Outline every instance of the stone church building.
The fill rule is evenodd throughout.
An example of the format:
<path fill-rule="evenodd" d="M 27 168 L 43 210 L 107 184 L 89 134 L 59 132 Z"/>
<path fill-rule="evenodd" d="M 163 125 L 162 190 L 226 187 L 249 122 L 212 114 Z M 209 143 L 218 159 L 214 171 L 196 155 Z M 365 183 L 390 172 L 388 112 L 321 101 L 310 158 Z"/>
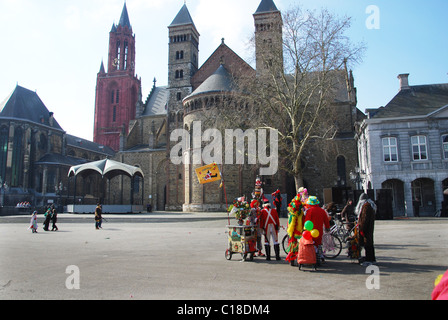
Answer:
<path fill-rule="evenodd" d="M 224 182 L 224 188 L 220 187 L 220 181 L 203 185 L 199 184 L 194 170 L 202 164 L 174 164 L 170 158 L 171 149 L 179 141 L 170 141 L 171 133 L 177 128 L 192 133 L 194 121 L 204 121 L 204 114 L 226 107 L 227 102 L 238 97 L 239 91 L 232 81 L 241 76 L 262 76 L 263 67 L 258 58 L 255 69 L 222 41 L 213 53 L 199 66 L 200 34 L 185 3 L 168 27 L 168 86 L 157 86 L 156 79 L 148 96 L 144 99 L 141 93 L 141 82 L 135 74 L 135 35 L 125 3 L 118 25 L 113 24 L 110 34 L 107 72 L 102 61 L 97 78 L 95 109 L 94 142 L 108 146 L 116 151 L 114 160 L 140 167 L 145 174 L 144 181 L 137 181 L 134 191 L 139 195 L 143 187 L 144 195 L 141 200 L 143 207 L 150 203 L 155 210 L 212 211 L 225 210 L 226 199 L 229 205 L 237 197 L 243 196 L 250 197 L 261 166 L 246 164 L 224 165 L 220 167 Z M 313 149 L 303 160 L 304 181 L 311 194 L 316 194 L 323 202 L 323 188 L 342 187 L 354 187 L 354 182 L 350 181 L 349 172 L 357 166 L 357 146 L 354 137 L 354 124 L 362 115 L 356 107 L 356 90 L 351 72 L 341 71 L 342 88 L 334 105 L 340 118 L 335 120 L 340 128 L 334 140 L 333 154 L 324 155 Z M 254 23 L 256 58 L 265 53 L 262 44 L 267 42 L 282 47 L 282 17 L 273 0 L 261 0 L 253 15 Z M 288 194 L 288 202 L 295 194 L 294 179 L 280 169 L 274 176 L 262 176 L 264 192 L 269 195 L 279 188 L 283 194 Z M 192 159 L 193 145 L 189 144 L 181 156 Z M 119 189 L 128 187 L 126 183 L 111 186 L 111 192 L 120 193 Z"/>

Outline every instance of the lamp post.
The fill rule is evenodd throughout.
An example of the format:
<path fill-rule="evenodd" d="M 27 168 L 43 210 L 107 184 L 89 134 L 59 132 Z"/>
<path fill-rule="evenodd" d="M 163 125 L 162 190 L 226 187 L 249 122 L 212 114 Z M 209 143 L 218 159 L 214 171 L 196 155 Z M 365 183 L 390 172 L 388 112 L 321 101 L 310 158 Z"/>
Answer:
<path fill-rule="evenodd" d="M 361 175 L 362 173 L 359 167 L 357 165 L 354 170 L 355 171 L 350 171 L 349 176 L 350 174 L 350 180 L 352 180 L 356 185 L 357 190 L 359 190 L 363 187 L 362 186 L 364 180 Z"/>

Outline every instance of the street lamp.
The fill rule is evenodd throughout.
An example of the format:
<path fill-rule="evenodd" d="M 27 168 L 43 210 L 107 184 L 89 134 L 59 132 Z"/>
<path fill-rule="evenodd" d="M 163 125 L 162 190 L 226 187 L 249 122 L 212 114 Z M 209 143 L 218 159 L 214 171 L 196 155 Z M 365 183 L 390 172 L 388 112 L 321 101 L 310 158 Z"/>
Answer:
<path fill-rule="evenodd" d="M 362 173 L 359 167 L 357 165 L 354 170 L 355 171 L 350 171 L 349 176 L 350 176 L 350 180 L 352 180 L 356 185 L 357 190 L 359 190 L 362 188 L 362 184 L 364 179 L 361 177 L 361 173 Z"/>

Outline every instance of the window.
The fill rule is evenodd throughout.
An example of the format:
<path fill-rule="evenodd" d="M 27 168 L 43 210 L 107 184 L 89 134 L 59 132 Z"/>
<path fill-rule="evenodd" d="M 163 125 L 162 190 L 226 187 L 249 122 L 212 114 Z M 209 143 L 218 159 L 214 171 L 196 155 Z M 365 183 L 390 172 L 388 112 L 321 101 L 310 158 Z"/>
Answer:
<path fill-rule="evenodd" d="M 119 103 L 119 91 L 117 88 L 116 95 L 116 103 Z"/>
<path fill-rule="evenodd" d="M 447 135 L 443 135 L 442 138 L 442 143 L 443 157 L 444 159 L 448 159 L 448 133 Z"/>
<path fill-rule="evenodd" d="M 5 182 L 6 172 L 7 157 L 8 147 L 9 134 L 9 130 L 7 127 L 3 126 L 0 131 L 0 183 L 1 183 Z"/>
<path fill-rule="evenodd" d="M 176 70 L 175 74 L 175 78 L 178 79 L 182 79 L 183 77 L 183 70 Z"/>
<path fill-rule="evenodd" d="M 424 136 L 414 136 L 412 137 L 411 138 L 412 150 L 413 160 L 427 160 L 428 158 L 426 142 L 426 137 Z"/>
<path fill-rule="evenodd" d="M 117 41 L 117 51 L 116 66 L 117 70 L 120 70 L 120 58 L 121 52 L 120 41 Z"/>
<path fill-rule="evenodd" d="M 383 154 L 383 158 L 385 162 L 397 162 L 398 160 L 398 156 L 397 139 L 393 137 L 382 138 Z"/>
<path fill-rule="evenodd" d="M 113 112 L 112 121 L 115 122 L 116 122 L 116 106 L 113 107 Z"/>
<path fill-rule="evenodd" d="M 184 51 L 177 51 L 176 54 L 176 60 L 180 60 L 184 58 Z"/>
<path fill-rule="evenodd" d="M 11 187 L 17 187 L 21 185 L 23 172 L 23 130 L 19 127 L 14 130 L 13 144 L 12 163 L 12 168 Z"/>
<path fill-rule="evenodd" d="M 126 40 L 124 43 L 124 52 L 125 50 L 124 55 L 125 55 L 124 60 L 124 70 L 128 69 L 127 68 L 128 56 L 128 44 Z"/>
<path fill-rule="evenodd" d="M 180 101 L 182 98 L 182 93 L 181 92 L 177 92 L 177 96 L 176 94 L 177 97 L 177 101 Z"/>

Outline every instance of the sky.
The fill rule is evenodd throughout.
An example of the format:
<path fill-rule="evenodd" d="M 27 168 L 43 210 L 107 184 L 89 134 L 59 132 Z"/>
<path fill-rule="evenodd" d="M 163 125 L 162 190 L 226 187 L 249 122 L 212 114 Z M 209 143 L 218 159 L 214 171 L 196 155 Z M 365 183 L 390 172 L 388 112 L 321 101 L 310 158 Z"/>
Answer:
<path fill-rule="evenodd" d="M 93 132 L 96 78 L 102 59 L 107 66 L 109 33 L 113 22 L 118 23 L 125 0 L 0 0 L 0 28 L 1 32 L 0 57 L 0 102 L 4 101 L 18 85 L 36 92 L 63 129 L 69 134 L 92 140 Z M 274 0 L 279 10 L 284 11 L 299 5 L 304 9 L 318 9 L 324 6 L 337 15 L 352 17 L 353 21 L 348 34 L 353 42 L 363 41 L 367 47 L 362 63 L 353 67 L 359 109 L 376 108 L 386 105 L 399 91 L 398 74 L 409 73 L 410 85 L 448 83 L 448 0 Z M 155 77 L 159 86 L 167 85 L 168 71 L 168 27 L 184 4 L 184 0 L 127 0 L 126 4 L 133 30 L 136 36 L 136 74 L 142 79 L 143 101 L 149 93 Z M 252 65 L 252 53 L 247 43 L 254 31 L 252 15 L 262 0 L 186 0 L 187 7 L 200 34 L 199 59 L 201 65 L 214 51 L 224 38 L 226 44 L 242 58 Z"/>

